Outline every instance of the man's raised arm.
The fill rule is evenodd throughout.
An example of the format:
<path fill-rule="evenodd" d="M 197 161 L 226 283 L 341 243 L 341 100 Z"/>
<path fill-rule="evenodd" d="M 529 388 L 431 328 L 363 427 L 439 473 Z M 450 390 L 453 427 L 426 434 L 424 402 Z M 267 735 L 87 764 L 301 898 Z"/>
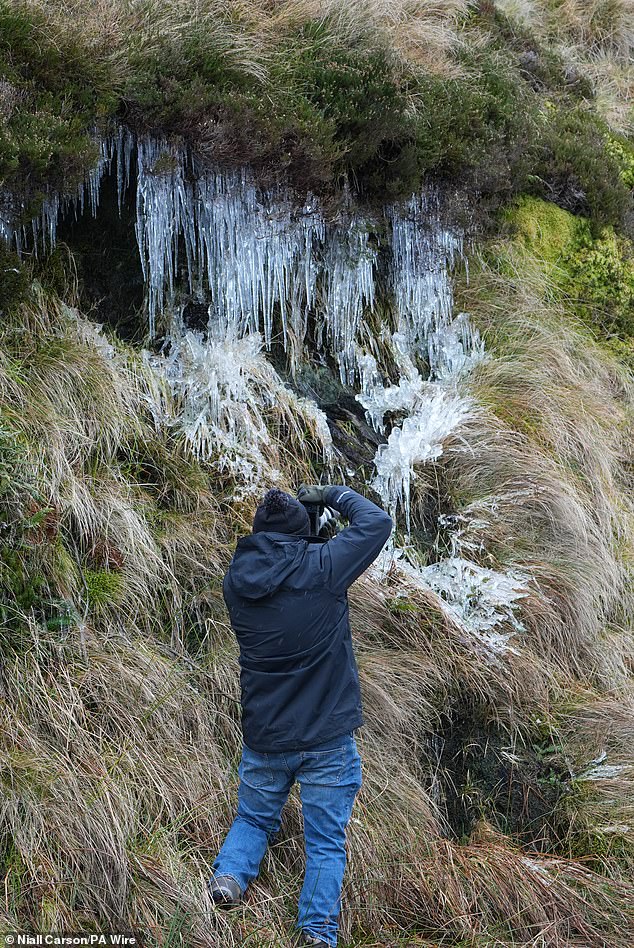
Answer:
<path fill-rule="evenodd" d="M 349 520 L 349 525 L 321 547 L 322 564 L 327 574 L 329 586 L 335 591 L 343 592 L 358 578 L 377 557 L 391 533 L 393 522 L 391 517 L 383 510 L 371 501 L 346 486 L 335 485 L 321 488 L 321 502 L 338 511 Z M 303 499 L 301 490 L 298 499 Z"/>

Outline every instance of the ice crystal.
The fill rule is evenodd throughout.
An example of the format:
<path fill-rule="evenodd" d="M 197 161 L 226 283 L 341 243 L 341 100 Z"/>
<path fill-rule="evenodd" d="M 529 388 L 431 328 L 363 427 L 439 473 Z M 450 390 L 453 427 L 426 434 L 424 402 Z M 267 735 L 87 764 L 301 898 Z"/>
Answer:
<path fill-rule="evenodd" d="M 420 392 L 416 392 L 406 387 L 399 387 L 390 403 L 403 406 L 406 401 L 413 399 L 412 412 L 401 425 L 393 427 L 386 444 L 379 446 L 374 461 L 376 472 L 372 485 L 382 498 L 389 511 L 395 516 L 398 504 L 402 505 L 405 512 L 408 534 L 411 528 L 410 502 L 411 498 L 411 482 L 416 476 L 414 465 L 435 460 L 442 454 L 444 441 L 469 417 L 472 409 L 472 401 L 457 394 L 450 394 L 436 385 L 429 385 Z"/>
<path fill-rule="evenodd" d="M 529 576 L 516 571 L 501 572 L 485 568 L 465 559 L 450 557 L 433 564 L 422 567 L 410 563 L 399 549 L 390 554 L 394 567 L 417 586 L 435 593 L 443 610 L 451 620 L 495 654 L 518 653 L 514 645 L 510 644 L 516 634 L 524 632 L 524 627 L 517 615 L 518 603 L 528 595 Z M 388 567 L 390 556 L 388 552 L 383 565 L 384 573 Z"/>
<path fill-rule="evenodd" d="M 222 338 L 190 331 L 183 326 L 181 332 L 173 331 L 164 352 L 157 354 L 145 352 L 145 361 L 157 380 L 150 403 L 157 426 L 169 425 L 180 431 L 186 443 L 197 457 L 211 462 L 218 470 L 231 473 L 243 493 L 257 492 L 264 476 L 270 481 L 279 480 L 280 474 L 274 465 L 275 450 L 266 422 L 267 414 L 273 411 L 300 419 L 322 449 L 323 461 L 331 463 L 332 442 L 325 416 L 314 404 L 300 398 L 285 386 L 262 352 L 263 342 L 259 334 L 253 333 L 241 338 Z"/>

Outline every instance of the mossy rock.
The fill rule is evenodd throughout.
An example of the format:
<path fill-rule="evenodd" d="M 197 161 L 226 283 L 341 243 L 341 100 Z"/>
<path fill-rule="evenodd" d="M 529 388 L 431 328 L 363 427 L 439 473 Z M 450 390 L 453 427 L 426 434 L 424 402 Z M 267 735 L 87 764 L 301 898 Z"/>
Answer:
<path fill-rule="evenodd" d="M 550 266 L 556 266 L 569 256 L 571 247 L 591 236 L 588 222 L 550 202 L 533 196 L 523 195 L 512 206 L 504 211 L 503 219 L 514 228 L 516 241 L 530 253 Z"/>
<path fill-rule="evenodd" d="M 634 338 L 634 247 L 631 241 L 615 233 L 614 228 L 606 227 L 595 241 L 589 238 L 581 239 L 572 251 L 566 263 L 568 278 L 566 288 L 574 300 L 575 310 L 585 319 L 596 323 L 607 336 L 615 335 L 623 339 Z"/>

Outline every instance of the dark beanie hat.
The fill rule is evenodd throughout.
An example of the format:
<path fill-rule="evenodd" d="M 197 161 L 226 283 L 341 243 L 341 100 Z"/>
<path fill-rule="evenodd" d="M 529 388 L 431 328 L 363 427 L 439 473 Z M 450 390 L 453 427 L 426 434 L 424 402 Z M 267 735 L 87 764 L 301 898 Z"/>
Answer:
<path fill-rule="evenodd" d="M 253 533 L 265 531 L 301 535 L 310 535 L 310 519 L 304 505 L 290 495 L 279 489 L 274 488 L 269 490 L 257 508 L 253 524 Z"/>

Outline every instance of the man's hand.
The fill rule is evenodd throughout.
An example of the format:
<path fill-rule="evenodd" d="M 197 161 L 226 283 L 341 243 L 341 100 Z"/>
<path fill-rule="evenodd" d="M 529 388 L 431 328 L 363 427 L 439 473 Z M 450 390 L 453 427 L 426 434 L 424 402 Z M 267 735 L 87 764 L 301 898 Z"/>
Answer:
<path fill-rule="evenodd" d="M 327 539 L 332 539 L 338 532 L 339 514 L 332 507 L 325 506 L 319 520 L 318 536 Z"/>
<path fill-rule="evenodd" d="M 297 494 L 297 498 L 301 503 L 308 504 L 317 504 L 323 507 L 326 505 L 325 495 L 331 485 L 318 486 L 320 485 L 310 485 L 302 484 L 299 489 Z"/>

